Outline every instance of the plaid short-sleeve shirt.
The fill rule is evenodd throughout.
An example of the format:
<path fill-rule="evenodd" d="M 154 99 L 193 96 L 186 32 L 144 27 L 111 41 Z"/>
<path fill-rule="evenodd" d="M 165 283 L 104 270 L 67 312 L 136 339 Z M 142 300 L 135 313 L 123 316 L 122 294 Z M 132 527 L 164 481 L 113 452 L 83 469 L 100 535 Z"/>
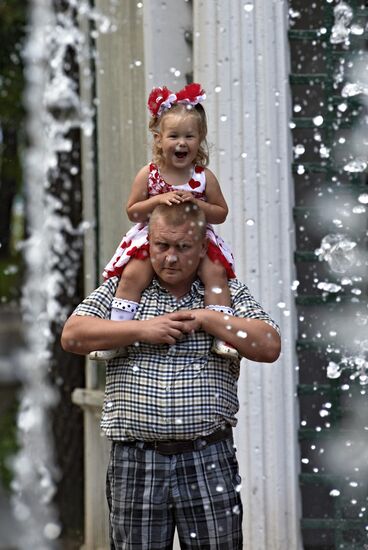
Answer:
<path fill-rule="evenodd" d="M 101 422 L 101 426 L 108 438 L 119 441 L 136 439 L 145 441 L 194 439 L 212 433 L 226 423 L 235 426 L 237 421 L 235 416 L 238 410 L 237 385 L 240 361 L 221 357 L 210 351 L 213 337 L 201 330 L 184 337 L 173 345 L 162 344 L 158 345 L 140 342 L 128 347 L 128 356 L 114 359 L 107 363 L 105 396 Z M 135 319 L 142 320 L 184 309 L 204 308 L 204 287 L 198 279 L 193 283 L 190 293 L 178 300 L 159 284 L 155 278 L 152 283 L 143 293 Z M 263 320 L 278 331 L 277 326 L 251 295 L 247 287 L 236 279 L 229 279 L 234 316 Z M 75 314 L 109 318 L 111 305 L 118 283 L 118 277 L 113 277 L 89 295 L 75 310 Z"/>

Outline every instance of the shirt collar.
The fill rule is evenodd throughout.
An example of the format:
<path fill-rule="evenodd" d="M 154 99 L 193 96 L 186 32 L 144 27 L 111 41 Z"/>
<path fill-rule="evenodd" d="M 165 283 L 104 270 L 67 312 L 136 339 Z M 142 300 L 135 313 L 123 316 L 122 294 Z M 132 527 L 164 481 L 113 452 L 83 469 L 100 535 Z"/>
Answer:
<path fill-rule="evenodd" d="M 194 297 L 198 295 L 204 295 L 204 288 L 203 284 L 199 278 L 197 278 L 192 284 L 190 291 L 187 295 L 183 296 L 182 299 L 190 295 Z M 152 286 L 162 292 L 168 293 L 167 289 L 164 288 L 156 277 L 154 277 L 152 281 Z"/>

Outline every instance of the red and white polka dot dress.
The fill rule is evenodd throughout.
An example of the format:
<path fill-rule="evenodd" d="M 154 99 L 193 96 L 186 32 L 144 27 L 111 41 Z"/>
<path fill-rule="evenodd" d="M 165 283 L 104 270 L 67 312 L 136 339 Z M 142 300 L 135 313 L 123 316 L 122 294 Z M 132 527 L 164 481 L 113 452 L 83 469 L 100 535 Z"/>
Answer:
<path fill-rule="evenodd" d="M 120 276 L 125 266 L 131 258 L 145 259 L 149 254 L 148 231 L 148 227 L 147 223 L 140 223 L 133 226 L 122 239 L 113 256 L 103 271 L 103 278 L 107 279 L 113 276 Z M 162 177 L 157 166 L 151 162 L 148 180 L 148 191 L 149 197 L 176 190 L 182 190 L 191 192 L 198 199 L 206 201 L 205 188 L 206 190 L 206 182 L 205 169 L 200 166 L 194 166 L 191 179 L 183 185 L 173 186 L 167 183 Z M 210 224 L 207 224 L 208 249 L 207 253 L 211 260 L 218 260 L 224 265 L 229 279 L 235 277 L 234 268 L 234 259 L 231 251 L 222 238 L 217 235 Z"/>

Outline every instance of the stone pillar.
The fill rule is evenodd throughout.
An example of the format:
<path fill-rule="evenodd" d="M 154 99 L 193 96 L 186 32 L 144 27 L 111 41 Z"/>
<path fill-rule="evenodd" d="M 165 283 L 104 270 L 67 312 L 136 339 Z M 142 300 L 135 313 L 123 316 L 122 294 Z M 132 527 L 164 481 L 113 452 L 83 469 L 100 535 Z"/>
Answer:
<path fill-rule="evenodd" d="M 297 438 L 298 420 L 296 396 L 296 315 L 291 287 L 294 276 L 293 258 L 294 242 L 292 213 L 293 201 L 293 186 L 290 168 L 292 147 L 288 125 L 291 112 L 288 81 L 287 2 L 283 0 L 232 1 L 218 0 L 194 0 L 194 79 L 202 83 L 208 94 L 206 107 L 209 118 L 209 141 L 213 143 L 211 154 L 211 167 L 217 175 L 229 205 L 230 213 L 225 224 L 217 228 L 235 252 L 236 270 L 238 277 L 246 282 L 255 296 L 281 325 L 283 350 L 280 360 L 272 365 L 243 362 L 239 388 L 240 408 L 237 439 L 243 484 L 242 495 L 245 508 L 244 536 L 246 549 L 280 550 L 301 548 L 299 532 L 300 503 L 298 485 L 298 445 Z"/>
<path fill-rule="evenodd" d="M 150 160 L 150 137 L 148 131 L 148 111 L 146 105 L 149 92 L 153 86 L 166 85 L 176 91 L 186 84 L 186 74 L 192 70 L 191 48 L 185 37 L 185 32 L 192 28 L 192 15 L 190 3 L 182 1 L 179 6 L 175 3 L 156 0 L 112 2 L 108 0 L 95 0 L 95 9 L 110 19 L 114 30 L 105 34 L 95 33 L 96 54 L 94 68 L 85 60 L 81 66 L 81 95 L 86 104 L 96 108 L 96 127 L 94 136 L 83 136 L 82 147 L 84 219 L 87 223 L 85 238 L 85 293 L 87 294 L 101 282 L 100 272 L 113 253 L 122 236 L 131 225 L 125 213 L 125 205 L 135 173 Z M 110 444 L 101 434 L 99 427 L 104 385 L 104 373 L 102 367 L 87 361 L 86 372 L 86 388 L 75 390 L 73 400 L 83 408 L 85 415 L 85 548 L 89 550 L 102 550 L 109 548 L 105 484 L 106 467 Z M 83 20 L 80 25 L 85 35 L 86 47 L 92 60 L 92 50 L 88 46 L 92 29 L 88 21 Z"/>

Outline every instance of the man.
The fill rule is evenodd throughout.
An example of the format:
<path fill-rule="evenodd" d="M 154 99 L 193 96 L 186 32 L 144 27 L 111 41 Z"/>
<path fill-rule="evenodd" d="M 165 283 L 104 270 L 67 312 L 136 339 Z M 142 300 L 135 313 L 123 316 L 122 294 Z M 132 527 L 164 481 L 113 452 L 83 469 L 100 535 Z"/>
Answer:
<path fill-rule="evenodd" d="M 237 387 L 240 361 L 217 356 L 210 351 L 213 338 L 223 339 L 236 348 L 241 356 L 254 361 L 274 362 L 280 353 L 280 340 L 277 327 L 250 294 L 246 286 L 235 280 L 229 280 L 234 316 L 204 308 L 204 288 L 197 276 L 199 265 L 206 252 L 205 220 L 200 210 L 189 203 L 171 206 L 159 205 L 152 214 L 150 221 L 150 256 L 156 276 L 144 293 L 135 320 L 120 322 L 109 321 L 109 312 L 118 282 L 117 278 L 109 279 L 79 305 L 64 327 L 62 342 L 64 349 L 75 353 L 86 354 L 95 349 L 127 348 L 127 356 L 114 359 L 107 363 L 105 397 L 101 425 L 112 445 L 107 481 L 107 493 L 110 512 L 111 549 L 170 550 L 176 526 L 182 548 L 196 548 L 212 550 L 237 550 L 242 548 L 240 481 L 232 433 L 238 408 Z"/>

